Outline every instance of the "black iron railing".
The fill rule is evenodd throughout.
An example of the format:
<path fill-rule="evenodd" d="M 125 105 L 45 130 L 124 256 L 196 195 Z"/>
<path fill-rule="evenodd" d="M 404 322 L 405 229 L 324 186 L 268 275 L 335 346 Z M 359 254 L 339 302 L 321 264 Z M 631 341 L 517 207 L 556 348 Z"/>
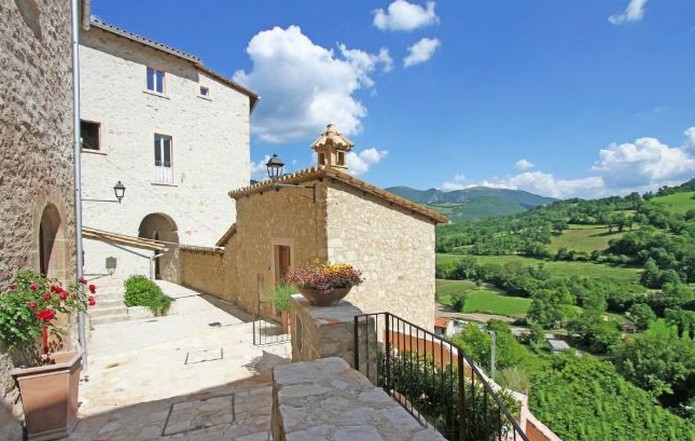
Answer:
<path fill-rule="evenodd" d="M 284 343 L 290 341 L 291 337 L 286 323 L 282 323 L 285 317 L 282 316 L 269 318 L 271 309 L 269 303 L 261 301 L 257 303 L 256 307 L 254 311 L 252 329 L 253 327 L 253 345 L 263 345 L 280 343 Z"/>
<path fill-rule="evenodd" d="M 494 387 L 462 349 L 434 334 L 392 314 L 385 312 L 355 316 L 355 366 L 375 384 L 381 387 L 394 398 L 410 413 L 421 422 L 431 425 L 449 440 L 468 441 L 528 441 L 512 413 L 519 413 L 520 404 L 509 393 Z"/>

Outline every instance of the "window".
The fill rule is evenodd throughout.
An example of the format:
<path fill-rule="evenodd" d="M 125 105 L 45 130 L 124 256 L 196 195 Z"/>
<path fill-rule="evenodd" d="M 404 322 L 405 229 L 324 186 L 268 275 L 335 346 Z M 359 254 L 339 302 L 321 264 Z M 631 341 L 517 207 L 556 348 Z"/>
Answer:
<path fill-rule="evenodd" d="M 155 182 L 162 183 L 173 183 L 172 162 L 172 137 L 167 135 L 155 134 L 154 137 L 154 149 L 155 171 Z"/>
<path fill-rule="evenodd" d="M 100 150 L 100 124 L 98 123 L 88 121 L 80 120 L 81 142 L 81 146 L 83 150 L 89 150 L 96 151 Z"/>
<path fill-rule="evenodd" d="M 200 96 L 204 97 L 209 98 L 209 88 L 204 86 L 200 86 L 200 93 L 199 91 Z"/>
<path fill-rule="evenodd" d="M 147 70 L 147 88 L 148 90 L 162 94 L 164 93 L 164 79 L 165 75 L 164 71 L 158 70 L 148 67 Z"/>
<path fill-rule="evenodd" d="M 341 165 L 341 166 L 345 165 L 345 157 L 343 152 L 338 152 L 338 164 L 336 165 Z"/>
<path fill-rule="evenodd" d="M 325 165 L 325 154 L 323 153 L 319 153 L 318 156 L 318 161 L 319 165 Z"/>

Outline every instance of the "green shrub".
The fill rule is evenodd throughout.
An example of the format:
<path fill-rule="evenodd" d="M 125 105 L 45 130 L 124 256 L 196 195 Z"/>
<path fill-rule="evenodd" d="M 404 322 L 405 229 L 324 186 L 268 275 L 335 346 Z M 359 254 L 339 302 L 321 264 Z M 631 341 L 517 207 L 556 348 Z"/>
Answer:
<path fill-rule="evenodd" d="M 140 275 L 131 275 L 124 283 L 125 291 L 125 305 L 129 307 L 136 306 L 145 306 L 156 316 L 161 316 L 167 314 L 174 299 L 164 294 L 158 285 L 144 276 Z"/>
<path fill-rule="evenodd" d="M 297 288 L 290 284 L 285 283 L 281 283 L 276 286 L 274 291 L 270 295 L 270 303 L 277 309 L 284 312 L 290 311 L 291 307 L 291 296 L 298 293 Z"/>

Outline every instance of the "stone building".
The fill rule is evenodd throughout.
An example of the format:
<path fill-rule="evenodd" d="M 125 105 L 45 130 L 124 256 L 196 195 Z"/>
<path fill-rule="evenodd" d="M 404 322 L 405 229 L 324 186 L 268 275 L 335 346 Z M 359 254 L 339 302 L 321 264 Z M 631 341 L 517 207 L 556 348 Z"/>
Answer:
<path fill-rule="evenodd" d="M 0 213 L 0 293 L 6 289 L 19 269 L 30 268 L 63 280 L 70 280 L 75 278 L 75 246 L 73 82 L 71 5 L 68 1 L 32 0 L 0 0 L 0 126 L 0 198 L 2 202 Z M 8 372 L 12 365 L 0 347 L 0 439 L 21 439 L 21 426 L 17 419 L 17 392 Z"/>
<path fill-rule="evenodd" d="M 365 282 L 352 290 L 346 299 L 364 311 L 389 311 L 431 331 L 434 322 L 435 260 L 434 224 L 448 221 L 445 216 L 392 194 L 348 174 L 347 153 L 353 144 L 330 126 L 312 146 L 323 165 L 229 192 L 236 203 L 237 211 L 236 222 L 216 243 L 225 251 L 193 252 L 185 251 L 186 265 L 211 268 L 221 266 L 222 283 L 213 282 L 209 272 L 188 273 L 182 280 L 186 284 L 218 294 L 250 311 L 260 309 L 270 314 L 266 296 L 280 280 L 289 267 L 304 265 L 315 261 L 336 263 L 346 262 L 363 271 Z"/>
<path fill-rule="evenodd" d="M 235 217 L 235 207 L 226 194 L 229 189 L 249 184 L 250 177 L 249 124 L 250 114 L 258 100 L 257 95 L 205 67 L 199 58 L 92 18 L 89 29 L 82 31 L 80 44 L 82 153 L 83 223 L 85 227 L 123 235 L 191 245 L 209 245 L 215 242 Z M 116 257 L 115 275 L 122 278 L 132 274 L 149 274 L 151 251 L 132 246 L 115 246 L 90 237 L 85 243 L 85 274 L 107 274 L 106 258 Z M 172 245 L 166 253 L 155 261 L 157 276 L 176 282 L 179 278 L 179 248 Z M 102 202 L 110 199 L 115 201 L 112 188 L 119 180 L 127 187 L 121 204 Z"/>

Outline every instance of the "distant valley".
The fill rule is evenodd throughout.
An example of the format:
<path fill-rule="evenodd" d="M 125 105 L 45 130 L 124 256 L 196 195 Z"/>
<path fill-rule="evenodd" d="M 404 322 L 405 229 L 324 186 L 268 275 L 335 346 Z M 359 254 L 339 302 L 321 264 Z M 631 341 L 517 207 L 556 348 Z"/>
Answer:
<path fill-rule="evenodd" d="M 546 197 L 520 190 L 501 189 L 485 187 L 472 187 L 467 189 L 445 192 L 435 189 L 419 190 L 404 186 L 389 187 L 385 190 L 417 203 L 425 205 L 448 216 L 453 222 L 481 218 L 520 213 L 537 206 L 547 205 L 558 200 L 553 198 Z"/>

